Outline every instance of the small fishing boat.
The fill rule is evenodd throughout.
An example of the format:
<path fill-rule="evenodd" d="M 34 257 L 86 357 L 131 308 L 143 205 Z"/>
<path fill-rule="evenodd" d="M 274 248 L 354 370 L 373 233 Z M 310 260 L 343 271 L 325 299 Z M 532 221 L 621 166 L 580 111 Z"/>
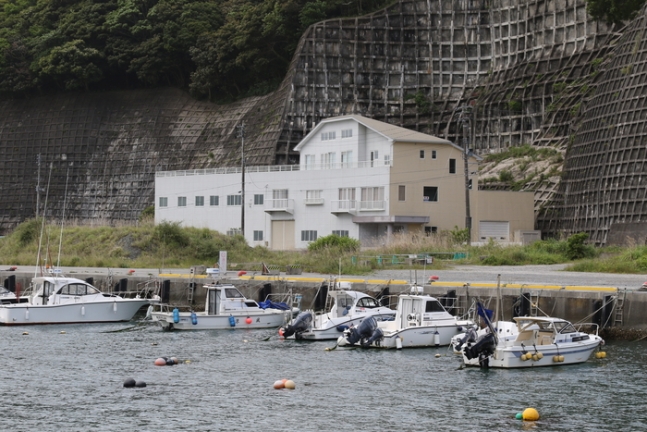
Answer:
<path fill-rule="evenodd" d="M 283 325 L 293 312 L 287 304 L 268 301 L 263 302 L 259 305 L 256 301 L 246 298 L 234 285 L 228 284 L 211 283 L 203 286 L 207 290 L 204 311 L 197 312 L 193 311 L 185 312 L 180 312 L 178 308 L 164 304 L 158 305 L 151 313 L 151 319 L 161 325 L 163 330 L 203 330 L 226 329 L 254 329 L 275 328 Z"/>
<path fill-rule="evenodd" d="M 523 368 L 575 364 L 587 361 L 595 349 L 604 344 L 604 340 L 597 335 L 597 324 L 582 324 L 595 328 L 595 332 L 591 334 L 580 331 L 572 324 L 564 319 L 552 317 L 513 317 L 514 329 L 504 332 L 506 326 L 500 322 L 487 322 L 487 329 L 475 341 L 467 341 L 460 347 L 465 365 L 470 366 L 505 368 Z"/>
<path fill-rule="evenodd" d="M 334 289 L 328 290 L 326 303 L 331 305 L 327 311 L 322 313 L 315 313 L 310 310 L 302 312 L 291 324 L 279 329 L 279 334 L 286 338 L 293 338 L 301 340 L 336 340 L 343 331 L 353 326 L 359 325 L 365 318 L 372 316 L 378 321 L 389 321 L 394 319 L 397 312 L 381 304 L 378 300 L 362 292 L 351 290 L 351 282 L 339 282 L 334 285 Z"/>
<path fill-rule="evenodd" d="M 5 325 L 63 324 L 92 323 L 100 323 L 130 321 L 142 306 L 153 304 L 160 298 L 150 293 L 135 296 L 135 298 L 125 298 L 119 295 L 102 292 L 97 288 L 85 281 L 78 279 L 56 275 L 48 276 L 34 277 L 28 294 L 20 298 L 21 302 L 0 305 L 0 324 Z"/>
<path fill-rule="evenodd" d="M 398 296 L 398 303 L 396 315 L 394 321 L 371 322 L 346 330 L 343 335 L 338 338 L 338 346 L 342 346 L 359 344 L 364 347 L 394 348 L 399 349 L 407 347 L 424 347 L 447 346 L 455 335 L 464 332 L 467 327 L 473 325 L 473 321 L 461 320 L 447 312 L 438 299 L 422 293 L 422 287 L 413 286 L 412 290 L 415 294 L 402 294 Z"/>

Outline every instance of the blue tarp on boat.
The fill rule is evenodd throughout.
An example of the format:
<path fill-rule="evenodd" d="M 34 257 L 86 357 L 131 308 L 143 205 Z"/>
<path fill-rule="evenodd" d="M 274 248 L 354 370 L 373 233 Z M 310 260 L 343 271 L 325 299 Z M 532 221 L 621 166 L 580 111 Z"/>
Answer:
<path fill-rule="evenodd" d="M 258 304 L 260 308 L 265 309 L 270 308 L 282 310 L 290 310 L 290 308 L 286 303 L 282 302 L 274 302 L 270 300 L 265 300 L 267 301 L 259 302 Z"/>

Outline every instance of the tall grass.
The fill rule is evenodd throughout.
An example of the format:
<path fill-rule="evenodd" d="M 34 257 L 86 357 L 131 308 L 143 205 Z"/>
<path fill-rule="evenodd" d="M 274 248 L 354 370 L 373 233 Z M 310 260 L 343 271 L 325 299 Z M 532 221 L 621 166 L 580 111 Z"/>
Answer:
<path fill-rule="evenodd" d="M 299 251 L 275 251 L 262 247 L 249 247 L 242 236 L 228 236 L 207 229 L 185 228 L 173 223 L 154 224 L 150 220 L 140 222 L 136 225 L 119 224 L 88 227 L 76 224 L 65 226 L 62 232 L 59 224 L 46 224 L 41 234 L 42 219 L 25 221 L 5 238 L 0 239 L 0 265 L 35 265 L 40 243 L 41 249 L 40 265 L 67 266 L 128 268 L 187 268 L 197 265 L 213 266 L 218 260 L 220 251 L 228 251 L 229 269 L 260 270 L 260 263 L 275 265 L 283 269 L 289 265 L 311 272 L 326 274 L 365 274 L 377 268 L 412 268 L 409 264 L 394 264 L 384 256 L 465 252 L 465 258 L 455 261 L 434 260 L 433 265 L 423 264 L 428 268 L 440 269 L 452 264 L 509 265 L 570 263 L 569 270 L 617 273 L 647 273 L 647 246 L 596 249 L 584 243 L 585 236 L 577 235 L 563 241 L 551 240 L 540 241 L 524 246 L 506 246 L 493 242 L 479 246 L 468 246 L 456 242 L 456 235 L 450 231 L 428 236 L 421 233 L 399 233 L 387 238 L 376 239 L 373 245 L 358 251 L 339 241 L 322 241 L 320 247 Z"/>

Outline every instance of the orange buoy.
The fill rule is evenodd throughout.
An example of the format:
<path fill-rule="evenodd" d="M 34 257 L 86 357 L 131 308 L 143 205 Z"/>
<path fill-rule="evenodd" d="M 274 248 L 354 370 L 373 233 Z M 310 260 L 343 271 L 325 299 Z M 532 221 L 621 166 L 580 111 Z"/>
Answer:
<path fill-rule="evenodd" d="M 296 386 L 294 381 L 290 380 L 286 380 L 288 381 L 285 381 L 284 386 L 286 389 L 295 389 Z"/>
<path fill-rule="evenodd" d="M 167 364 L 166 360 L 162 358 L 159 358 L 155 360 L 154 364 L 157 366 L 165 366 Z"/>
<path fill-rule="evenodd" d="M 283 389 L 285 386 L 284 382 L 281 380 L 277 380 L 279 381 L 275 381 L 274 386 L 273 384 L 274 389 Z"/>
<path fill-rule="evenodd" d="M 253 320 L 249 317 L 247 317 L 245 321 L 247 324 L 251 324 Z"/>

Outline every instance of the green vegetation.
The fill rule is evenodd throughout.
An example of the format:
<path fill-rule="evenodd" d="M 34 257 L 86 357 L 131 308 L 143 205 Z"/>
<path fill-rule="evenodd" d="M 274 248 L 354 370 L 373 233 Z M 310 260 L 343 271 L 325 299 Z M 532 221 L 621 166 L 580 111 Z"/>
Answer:
<path fill-rule="evenodd" d="M 515 147 L 511 147 L 504 152 L 488 154 L 485 158 L 484 162 L 489 163 L 493 162 L 498 163 L 504 160 L 514 158 L 522 158 L 527 157 L 534 161 L 559 158 L 562 158 L 561 153 L 556 149 L 548 147 L 538 148 L 534 147 L 529 144 L 525 144 Z"/>
<path fill-rule="evenodd" d="M 572 263 L 568 270 L 619 273 L 644 273 L 647 269 L 647 246 L 597 249 L 586 243 L 588 235 L 584 233 L 575 234 L 564 240 L 549 239 L 522 246 L 504 246 L 492 241 L 482 246 L 466 246 L 467 231 L 458 227 L 429 236 L 419 233 L 402 233 L 393 235 L 390 242 L 382 246 L 360 251 L 358 240 L 331 235 L 311 243 L 307 251 L 272 251 L 263 247 L 249 247 L 241 236 L 227 236 L 207 229 L 185 228 L 175 223 L 163 223 L 156 226 L 149 222 L 140 222 L 138 226 L 64 227 L 62 234 L 60 226 L 44 225 L 41 219 L 24 222 L 0 242 L 0 262 L 4 265 L 35 265 L 42 231 L 41 254 L 40 265 L 58 265 L 59 241 L 62 237 L 60 265 L 64 267 L 72 266 L 126 268 L 189 268 L 195 265 L 213 266 L 217 262 L 220 251 L 228 251 L 229 269 L 259 271 L 262 263 L 276 265 L 284 269 L 288 265 L 299 267 L 304 271 L 326 274 L 365 274 L 374 269 L 388 266 L 392 268 L 410 268 L 404 264 L 393 264 L 388 256 L 412 254 L 460 254 L 466 258 L 452 261 L 435 260 L 428 268 L 445 268 L 449 264 L 513 265 Z"/>
<path fill-rule="evenodd" d="M 623 25 L 623 21 L 633 19 L 645 3 L 645 0 L 587 0 L 587 11 L 592 17 L 598 20 L 604 20 L 609 24 Z"/>
<path fill-rule="evenodd" d="M 373 2 L 330 0 L 225 0 L 214 2 L 199 0 L 64 0 L 60 1 L 0 0 L 0 94 L 25 94 L 55 90 L 82 91 L 101 89 L 166 86 L 175 86 L 188 89 L 197 97 L 224 100 L 272 91 L 284 77 L 300 37 L 311 24 L 329 18 L 360 15 L 382 8 L 393 0 L 377 0 Z"/>

